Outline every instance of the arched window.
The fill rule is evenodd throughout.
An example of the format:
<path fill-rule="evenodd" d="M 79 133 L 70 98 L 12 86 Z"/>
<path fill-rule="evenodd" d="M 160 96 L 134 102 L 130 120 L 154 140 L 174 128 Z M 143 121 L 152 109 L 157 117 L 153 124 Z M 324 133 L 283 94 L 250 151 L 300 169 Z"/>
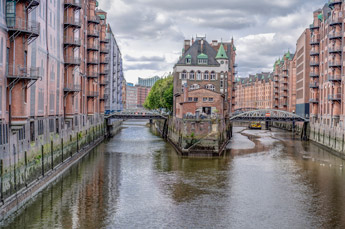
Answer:
<path fill-rule="evenodd" d="M 210 75 L 211 79 L 212 80 L 216 80 L 216 74 L 213 70 Z"/>
<path fill-rule="evenodd" d="M 204 74 L 204 80 L 209 80 L 209 72 L 207 70 Z"/>
<path fill-rule="evenodd" d="M 215 91 L 215 86 L 212 84 L 207 84 L 205 87 L 205 88 L 210 90 Z"/>
<path fill-rule="evenodd" d="M 197 84 L 194 84 L 190 86 L 190 90 L 195 90 L 200 88 L 201 87 Z"/>
<path fill-rule="evenodd" d="M 185 71 L 183 71 L 181 75 L 182 80 L 183 79 L 186 79 L 187 77 L 187 72 Z"/>
<path fill-rule="evenodd" d="M 195 75 L 194 71 L 191 71 L 189 74 L 189 78 L 190 80 L 194 80 L 195 79 Z"/>
<path fill-rule="evenodd" d="M 200 71 L 198 71 L 197 74 L 197 80 L 202 80 L 202 75 Z"/>

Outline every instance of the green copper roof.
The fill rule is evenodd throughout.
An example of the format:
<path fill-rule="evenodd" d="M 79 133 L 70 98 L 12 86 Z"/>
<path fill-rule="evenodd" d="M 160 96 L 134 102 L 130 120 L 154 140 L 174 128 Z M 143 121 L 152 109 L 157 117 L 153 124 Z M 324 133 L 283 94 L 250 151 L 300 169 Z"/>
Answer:
<path fill-rule="evenodd" d="M 96 1 L 96 7 L 100 6 L 99 5 L 98 1 Z"/>
<path fill-rule="evenodd" d="M 323 14 L 321 13 L 318 15 L 318 19 L 321 21 L 323 21 Z"/>
<path fill-rule="evenodd" d="M 237 50 L 234 44 L 233 46 L 233 51 L 236 51 Z"/>
<path fill-rule="evenodd" d="M 223 44 L 221 44 L 217 54 L 216 57 L 216 59 L 228 59 L 228 57 L 225 51 Z"/>
<path fill-rule="evenodd" d="M 200 59 L 208 59 L 208 56 L 205 54 L 202 53 L 198 55 L 197 58 Z"/>
<path fill-rule="evenodd" d="M 192 58 L 190 54 L 188 54 L 188 56 L 187 54 L 185 58 L 187 59 L 191 59 Z"/>
<path fill-rule="evenodd" d="M 105 15 L 99 14 L 101 15 L 97 15 L 99 16 L 101 20 L 105 20 Z"/>
<path fill-rule="evenodd" d="M 285 56 L 288 60 L 292 60 L 290 52 L 288 51 L 285 55 Z"/>

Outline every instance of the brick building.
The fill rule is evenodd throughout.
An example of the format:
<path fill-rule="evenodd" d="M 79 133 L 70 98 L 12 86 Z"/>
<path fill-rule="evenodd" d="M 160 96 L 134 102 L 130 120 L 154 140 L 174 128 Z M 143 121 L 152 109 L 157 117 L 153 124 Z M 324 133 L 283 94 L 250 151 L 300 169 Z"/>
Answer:
<path fill-rule="evenodd" d="M 218 41 L 212 41 L 212 43 L 208 43 L 204 37 L 198 37 L 195 41 L 185 40 L 181 58 L 174 67 L 174 71 L 173 75 L 174 79 L 174 106 L 173 111 L 175 116 L 188 113 L 195 115 L 203 113 L 210 115 L 215 114 L 223 116 L 221 117 L 227 116 L 229 112 L 233 109 L 234 101 L 234 95 L 233 84 L 235 71 L 234 69 L 235 53 L 236 49 L 232 41 L 228 43 L 218 43 Z M 218 95 L 223 95 L 224 101 L 220 99 L 214 100 L 213 105 L 210 110 L 209 107 L 202 107 L 202 100 L 198 100 L 194 111 L 191 112 L 188 108 L 188 112 L 183 110 L 185 106 L 181 106 L 180 103 L 191 102 L 184 96 L 182 96 L 186 90 L 193 94 L 192 91 L 197 90 L 201 93 L 209 93 L 209 91 L 214 91 Z M 218 110 L 219 106 L 218 102 L 223 103 L 222 110 Z M 206 90 L 199 90 L 200 89 L 208 89 Z"/>
<path fill-rule="evenodd" d="M 136 85 L 135 88 L 136 86 L 137 94 L 137 108 L 143 108 L 143 105 L 151 89 L 151 87 Z"/>
<path fill-rule="evenodd" d="M 126 109 L 136 109 L 138 108 L 137 105 L 138 104 L 137 89 L 132 83 L 127 83 L 126 86 Z"/>

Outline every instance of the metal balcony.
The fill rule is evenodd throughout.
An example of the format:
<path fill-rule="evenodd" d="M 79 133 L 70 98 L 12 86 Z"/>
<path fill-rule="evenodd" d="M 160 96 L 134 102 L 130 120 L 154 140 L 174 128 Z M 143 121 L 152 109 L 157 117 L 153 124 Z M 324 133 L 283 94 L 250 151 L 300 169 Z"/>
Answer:
<path fill-rule="evenodd" d="M 91 58 L 88 58 L 87 63 L 89 65 L 98 65 L 99 63 L 98 58 L 93 58 L 95 57 Z"/>
<path fill-rule="evenodd" d="M 103 53 L 108 54 L 109 53 L 109 49 L 110 49 L 108 45 L 104 46 L 101 46 L 101 48 L 100 52 Z"/>
<path fill-rule="evenodd" d="M 309 103 L 316 104 L 320 103 L 319 102 L 319 98 L 310 98 Z"/>
<path fill-rule="evenodd" d="M 310 24 L 310 29 L 312 30 L 319 29 L 319 25 Z"/>
<path fill-rule="evenodd" d="M 81 58 L 77 58 L 72 56 L 65 56 L 64 59 L 64 64 L 67 65 L 80 65 L 81 63 Z"/>
<path fill-rule="evenodd" d="M 40 68 L 36 67 L 31 67 L 29 68 L 25 66 L 19 65 L 9 65 L 7 70 L 6 71 L 6 76 L 8 79 L 12 79 L 31 80 L 38 80 L 40 77 L 41 79 L 41 73 Z"/>
<path fill-rule="evenodd" d="M 98 78 L 99 77 L 99 73 L 95 71 L 96 72 L 88 72 L 87 77 L 88 78 Z"/>
<path fill-rule="evenodd" d="M 309 88 L 314 89 L 318 89 L 319 87 L 319 83 L 318 82 L 314 82 L 309 84 Z"/>
<path fill-rule="evenodd" d="M 64 26 L 67 27 L 81 28 L 81 21 L 76 19 L 73 17 L 65 17 L 64 20 Z"/>
<path fill-rule="evenodd" d="M 32 41 L 37 38 L 40 34 L 40 23 L 37 22 L 32 20 L 24 20 L 20 18 L 8 18 L 7 16 L 6 21 L 9 35 L 9 39 L 12 36 L 16 36 L 22 34 L 26 35 L 28 37 L 29 41 Z"/>
<path fill-rule="evenodd" d="M 95 98 L 99 96 L 99 92 L 87 92 L 87 97 L 90 98 Z"/>
<path fill-rule="evenodd" d="M 329 74 L 328 77 L 328 81 L 333 82 L 340 82 L 342 80 L 341 75 L 333 75 Z"/>
<path fill-rule="evenodd" d="M 311 45 L 319 45 L 320 43 L 320 39 L 318 38 L 313 38 L 315 39 L 311 39 L 310 44 Z"/>
<path fill-rule="evenodd" d="M 106 39 L 101 39 L 100 42 L 103 43 L 109 43 L 110 41 L 110 39 L 108 38 L 104 38 Z"/>
<path fill-rule="evenodd" d="M 66 86 L 65 84 L 64 91 L 65 92 L 80 92 L 81 90 L 81 86 L 78 84 L 67 84 Z"/>
<path fill-rule="evenodd" d="M 107 57 L 105 58 L 101 58 L 100 64 L 108 64 L 110 59 L 111 58 Z"/>
<path fill-rule="evenodd" d="M 99 49 L 99 45 L 96 43 L 89 42 L 87 46 L 87 50 L 90 51 L 98 51 Z"/>
<path fill-rule="evenodd" d="M 335 46 L 337 47 L 330 47 L 329 49 L 329 53 L 333 54 L 336 53 L 340 53 L 341 55 L 342 49 L 340 46 Z"/>
<path fill-rule="evenodd" d="M 342 4 L 342 0 L 329 0 L 329 3 L 328 3 L 330 7 L 331 7 L 337 4 Z"/>
<path fill-rule="evenodd" d="M 283 74 L 282 77 L 284 78 L 288 78 L 288 75 L 287 74 Z"/>
<path fill-rule="evenodd" d="M 334 101 L 340 102 L 342 97 L 341 94 L 342 93 L 336 93 L 338 94 L 333 94 L 328 96 L 328 100 L 331 101 L 336 102 Z"/>
<path fill-rule="evenodd" d="M 81 40 L 76 38 L 70 37 L 64 37 L 64 45 L 65 47 L 68 46 L 80 47 L 81 45 Z"/>
<path fill-rule="evenodd" d="M 72 7 L 78 10 L 82 8 L 81 5 L 80 0 L 64 0 L 64 4 L 65 8 Z"/>
<path fill-rule="evenodd" d="M 310 64 L 310 66 L 319 66 L 319 62 L 313 61 L 311 61 Z"/>
<path fill-rule="evenodd" d="M 342 37 L 342 33 L 340 32 L 331 32 L 328 37 L 329 37 L 330 40 L 337 39 L 341 39 Z"/>
<path fill-rule="evenodd" d="M 108 95 L 104 95 L 99 99 L 102 101 L 107 100 L 108 99 Z"/>
<path fill-rule="evenodd" d="M 273 82 L 279 82 L 279 80 L 277 79 L 273 79 Z"/>
<path fill-rule="evenodd" d="M 330 18 L 330 23 L 329 21 L 330 26 L 332 26 L 341 25 L 343 21 L 343 18 L 339 17 L 335 17 L 337 18 Z"/>
<path fill-rule="evenodd" d="M 312 78 L 319 78 L 319 73 L 314 72 L 310 72 L 309 76 Z"/>
<path fill-rule="evenodd" d="M 108 80 L 104 80 L 100 82 L 100 86 L 105 86 L 109 84 L 109 81 Z"/>
<path fill-rule="evenodd" d="M 91 30 L 93 29 L 88 29 L 88 33 L 87 36 L 90 37 L 98 38 L 99 36 L 99 31 L 95 29 Z"/>
<path fill-rule="evenodd" d="M 328 64 L 329 67 L 332 68 L 336 67 L 339 68 L 341 67 L 341 62 L 339 61 L 330 61 Z"/>
<path fill-rule="evenodd" d="M 40 3 L 40 0 L 27 0 L 25 1 L 29 4 L 26 6 L 26 10 L 27 8 L 29 12 L 30 12 L 34 9 L 38 7 Z"/>
<path fill-rule="evenodd" d="M 88 23 L 90 23 L 99 24 L 100 22 L 100 18 L 97 16 L 93 16 L 91 17 L 92 16 L 88 17 Z"/>
<path fill-rule="evenodd" d="M 320 52 L 318 51 L 320 50 L 311 50 L 310 52 L 310 56 L 318 56 Z"/>
<path fill-rule="evenodd" d="M 109 74 L 109 69 L 104 69 L 100 71 L 101 76 L 102 75 L 106 75 Z"/>

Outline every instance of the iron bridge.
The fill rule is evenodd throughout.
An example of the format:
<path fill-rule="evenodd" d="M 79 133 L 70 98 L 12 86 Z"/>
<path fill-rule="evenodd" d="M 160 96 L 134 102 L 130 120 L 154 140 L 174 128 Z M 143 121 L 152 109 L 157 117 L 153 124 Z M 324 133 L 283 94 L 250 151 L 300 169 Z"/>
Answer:
<path fill-rule="evenodd" d="M 267 121 L 286 122 L 309 122 L 309 119 L 306 119 L 293 113 L 288 112 L 286 111 L 270 109 L 262 109 L 258 110 L 255 110 L 246 112 L 239 114 L 234 115 L 230 117 L 230 121 Z"/>
<path fill-rule="evenodd" d="M 128 112 L 124 111 L 122 112 L 118 112 L 107 115 L 106 118 L 109 119 L 111 118 L 128 120 L 129 119 L 142 119 L 140 120 L 147 119 L 151 119 L 149 120 L 156 119 L 166 119 L 168 118 L 158 113 L 146 111 L 140 112 Z"/>

